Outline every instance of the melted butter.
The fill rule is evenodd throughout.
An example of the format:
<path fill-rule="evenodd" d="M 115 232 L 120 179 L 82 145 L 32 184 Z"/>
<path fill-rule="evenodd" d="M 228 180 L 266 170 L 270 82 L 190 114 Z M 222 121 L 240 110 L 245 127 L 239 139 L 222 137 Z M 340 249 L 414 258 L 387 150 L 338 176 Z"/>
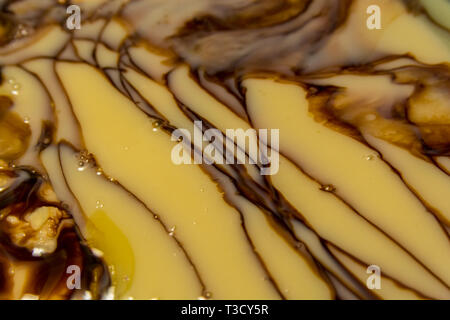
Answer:
<path fill-rule="evenodd" d="M 30 126 L 31 135 L 23 154 L 17 154 L 19 164 L 31 165 L 47 176 L 58 198 L 70 211 L 84 240 L 101 256 L 108 267 L 117 298 L 153 298 L 282 299 L 377 298 L 392 299 L 449 298 L 450 246 L 448 240 L 449 211 L 447 196 L 450 167 L 448 159 L 448 86 L 449 38 L 446 19 L 449 7 L 438 2 L 423 1 L 422 15 L 412 15 L 402 1 L 380 0 L 383 28 L 375 31 L 365 28 L 369 0 L 346 1 L 316 0 L 306 7 L 304 2 L 236 1 L 194 1 L 187 11 L 178 0 L 122 2 L 76 1 L 90 18 L 72 36 L 55 24 L 37 28 L 31 36 L 13 41 L 0 49 L 0 63 L 5 64 L 0 92 L 14 101 L 11 111 Z M 193 134 L 193 118 L 199 117 L 224 133 L 229 129 L 280 129 L 280 169 L 274 176 L 262 177 L 256 165 L 229 166 L 174 165 L 170 158 L 173 143 L 168 127 L 188 129 Z M 27 291 L 35 265 L 17 265 L 10 297 L 39 296 L 39 292 Z M 374 263 L 382 269 L 382 289 L 374 292 L 365 287 L 366 267 Z M 71 145 L 96 158 L 96 165 L 88 161 L 81 166 Z M 41 291 L 41 298 L 51 298 L 52 283 Z M 18 17 L 27 12 L 18 4 L 10 8 Z M 43 120 L 53 123 L 54 132 L 47 135 Z M 5 135 L 9 147 L 14 145 L 14 138 Z M 249 151 L 242 141 L 236 141 L 239 148 Z M 45 9 L 48 4 L 38 1 L 35 5 Z M 57 62 L 58 58 L 75 62 Z"/>

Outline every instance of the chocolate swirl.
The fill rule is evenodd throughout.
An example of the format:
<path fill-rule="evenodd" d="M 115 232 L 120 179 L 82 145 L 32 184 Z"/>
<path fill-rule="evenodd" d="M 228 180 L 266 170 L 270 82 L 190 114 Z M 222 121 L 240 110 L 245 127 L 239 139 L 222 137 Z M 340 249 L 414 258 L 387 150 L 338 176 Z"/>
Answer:
<path fill-rule="evenodd" d="M 115 298 L 151 298 L 380 299 L 448 299 L 450 295 L 448 274 L 450 209 L 447 202 L 450 169 L 449 36 L 442 14 L 424 1 L 393 1 L 381 3 L 383 30 L 371 30 L 366 25 L 368 1 L 302 0 L 243 0 L 191 1 L 188 7 L 182 0 L 92 1 L 42 1 L 24 0 L 2 2 L 0 62 L 3 66 L 0 109 L 0 298 L 15 299 L 30 295 L 44 299 L 108 298 L 115 289 Z M 171 134 L 200 120 L 205 130 L 280 128 L 280 172 L 273 176 L 259 176 L 262 164 L 204 164 L 177 167 L 170 164 Z M 73 3 L 82 6 L 81 30 L 67 30 L 65 8 Z M 366 285 L 366 269 L 371 264 L 381 265 L 383 288 L 375 291 Z M 74 264 L 82 270 L 81 290 L 68 289 L 66 268 Z M 10 271 L 23 269 L 27 278 L 17 290 L 18 279 Z M 420 33 L 422 45 L 408 39 L 410 32 Z M 192 157 L 206 149 L 187 141 L 193 147 Z M 235 147 L 250 158 L 247 148 L 234 141 Z M 427 240 L 417 241 L 417 231 Z"/>

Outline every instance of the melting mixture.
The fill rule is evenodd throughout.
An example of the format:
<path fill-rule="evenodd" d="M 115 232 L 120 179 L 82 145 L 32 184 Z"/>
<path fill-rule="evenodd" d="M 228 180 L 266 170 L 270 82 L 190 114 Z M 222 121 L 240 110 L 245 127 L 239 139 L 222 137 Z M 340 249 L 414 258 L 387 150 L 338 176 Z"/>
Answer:
<path fill-rule="evenodd" d="M 0 299 L 431 299 L 450 299 L 450 2 L 445 0 L 72 0 L 0 1 Z M 209 128 L 224 134 L 230 129 L 249 133 L 278 130 L 279 140 L 251 134 L 230 144 L 207 135 Z M 249 141 L 269 147 L 272 163 L 257 161 L 222 161 L 233 148 L 245 160 L 253 160 Z M 217 160 L 191 164 L 175 163 L 171 156 L 179 144 L 192 147 L 188 158 L 204 153 Z M 277 166 L 276 170 L 262 176 L 261 168 Z M 172 137 L 179 128 L 193 135 Z M 192 137 L 206 133 L 198 144 Z"/>

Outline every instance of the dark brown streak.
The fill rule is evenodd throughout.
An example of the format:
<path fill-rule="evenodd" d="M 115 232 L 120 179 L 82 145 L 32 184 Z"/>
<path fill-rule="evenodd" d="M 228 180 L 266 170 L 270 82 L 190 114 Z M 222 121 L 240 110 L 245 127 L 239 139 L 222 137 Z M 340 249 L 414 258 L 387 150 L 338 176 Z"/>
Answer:
<path fill-rule="evenodd" d="M 283 216 L 279 217 L 280 210 L 274 210 L 264 203 L 267 201 L 262 197 L 258 196 L 258 193 L 249 193 L 249 190 L 252 190 L 252 187 L 245 188 L 246 181 L 252 181 L 244 171 L 243 167 L 236 165 L 230 165 L 236 173 L 242 179 L 238 182 L 237 180 L 218 166 L 214 165 L 217 170 L 228 177 L 233 183 L 236 189 L 240 191 L 240 194 L 252 203 L 259 207 L 264 211 L 271 212 L 280 226 L 282 226 L 291 236 L 299 241 L 289 226 L 288 228 L 287 218 Z M 270 189 L 261 189 L 260 185 L 256 183 L 252 186 L 259 189 L 273 199 L 283 200 L 285 205 L 288 205 L 290 212 L 295 212 L 294 216 L 301 216 L 300 213 L 289 204 L 279 193 L 270 182 L 268 176 L 264 180 L 270 188 Z M 191 121 L 196 120 L 200 120 L 210 127 L 214 127 L 209 122 L 185 106 L 177 99 L 176 99 L 178 106 L 183 113 L 191 119 Z M 314 262 L 316 266 L 322 266 L 310 252 L 309 253 L 310 257 Z M 247 178 L 242 178 L 242 174 L 246 174 Z M 268 190 L 274 191 L 273 192 L 271 197 Z M 280 208 L 280 205 L 275 204 L 275 208 Z M 339 261 L 335 260 L 337 264 L 341 265 Z M 318 234 L 308 226 L 316 235 Z M 195 116 L 192 118 L 191 114 Z M 305 221 L 304 217 L 301 218 Z"/>
<path fill-rule="evenodd" d="M 405 285 L 398 281 L 398 280 L 391 277 L 389 275 L 383 274 L 383 277 L 389 279 L 397 285 L 398 287 L 407 289 L 411 291 L 420 297 L 424 299 L 430 299 L 432 298 L 428 297 L 422 293 L 417 291 L 416 290 Z M 341 252 L 349 257 L 361 266 L 365 268 L 366 264 L 351 254 L 334 244 L 325 240 L 322 240 L 325 245 L 334 247 L 337 250 Z M 352 273 L 353 272 L 349 271 L 348 272 L 352 274 Z M 335 260 L 339 261 L 336 257 Z M 355 275 L 354 278 L 358 279 Z M 378 296 L 376 293 L 372 293 L 374 294 Z"/>
<path fill-rule="evenodd" d="M 196 267 L 192 262 L 191 258 L 190 257 L 184 248 L 178 240 L 176 239 L 177 244 L 181 247 L 180 248 L 184 253 L 190 264 L 193 268 L 194 269 L 197 276 L 202 287 L 205 292 L 205 286 L 203 280 L 202 280 Z M 74 113 L 72 104 L 70 103 L 73 115 L 77 122 L 79 126 L 79 130 L 81 142 L 85 149 L 86 144 L 82 133 L 82 131 L 81 124 Z M 63 174 L 66 184 L 72 195 L 74 194 L 68 185 L 63 171 Z M 61 87 L 62 87 L 66 95 L 66 97 L 68 97 L 67 92 L 63 84 L 61 82 Z M 76 202 L 77 202 L 81 212 L 81 205 L 75 197 L 74 198 Z M 161 225 L 163 226 L 165 230 L 168 230 L 162 221 L 161 220 Z M 132 193 L 133 197 L 137 199 L 141 204 L 142 202 L 133 194 Z M 144 203 L 144 205 L 150 213 L 151 211 L 147 208 Z M 72 145 L 68 142 L 65 142 L 70 145 Z M 61 161 L 60 165 L 62 169 Z M 128 192 L 130 192 L 128 190 L 124 189 Z M 69 102 L 71 101 L 67 98 Z"/>
<path fill-rule="evenodd" d="M 334 193 L 332 194 L 337 198 L 344 204 L 358 215 L 375 228 L 382 233 L 406 252 L 415 260 L 429 272 L 445 286 L 448 288 L 449 286 L 440 278 L 436 275 L 416 257 L 388 234 L 383 230 L 369 220 L 359 212 L 351 205 L 345 200 L 341 197 Z M 323 185 L 323 184 L 315 178 L 305 172 L 296 161 L 294 161 L 288 156 L 283 153 L 284 152 L 279 151 L 280 155 L 284 156 L 287 159 L 302 173 L 310 179 L 318 184 Z M 254 127 L 252 123 L 251 117 L 249 115 L 249 122 L 252 127 Z M 303 222 L 308 223 L 304 217 L 300 216 Z M 306 224 L 311 228 L 313 227 L 309 224 Z M 362 144 L 367 145 L 366 142 Z M 285 201 L 289 203 L 288 199 Z M 449 237 L 448 233 L 446 237 Z M 438 224 L 442 227 L 440 223 Z M 370 145 L 369 148 L 374 149 L 370 147 Z M 377 152 L 377 150 L 373 150 Z M 354 140 L 357 141 L 359 140 Z"/>
<path fill-rule="evenodd" d="M 359 216 L 376 229 L 380 232 L 387 237 L 398 246 L 407 253 L 417 262 L 429 272 L 440 282 L 445 286 L 449 287 L 443 280 L 436 275 L 426 266 L 414 255 L 409 251 L 401 244 L 394 239 L 387 233 L 379 227 L 369 220 L 358 211 L 354 207 L 341 197 L 335 193 L 331 193 L 350 209 Z M 323 184 L 305 172 L 296 162 L 292 160 L 287 156 L 284 155 L 294 166 L 306 176 L 313 181 L 323 186 Z M 312 225 L 307 225 L 312 229 Z M 307 223 L 307 221 L 304 222 Z"/>

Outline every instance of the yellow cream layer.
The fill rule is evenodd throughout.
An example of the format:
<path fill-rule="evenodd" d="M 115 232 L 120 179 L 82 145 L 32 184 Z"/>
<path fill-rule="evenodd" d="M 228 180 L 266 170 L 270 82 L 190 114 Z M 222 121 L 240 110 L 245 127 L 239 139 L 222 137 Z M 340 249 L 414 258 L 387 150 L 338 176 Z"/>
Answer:
<path fill-rule="evenodd" d="M 291 80 L 280 79 L 277 75 L 247 76 L 241 84 L 246 118 L 233 110 L 199 83 L 194 71 L 149 46 L 137 44 L 127 49 L 131 63 L 121 63 L 121 46 L 131 31 L 118 19 L 111 19 L 102 30 L 102 20 L 76 32 L 72 41 L 58 26 L 48 26 L 37 35 L 38 39 L 12 52 L 0 52 L 0 63 L 7 65 L 2 71 L 4 79 L 0 93 L 14 100 L 13 110 L 28 123 L 32 132 L 29 148 L 17 163 L 36 167 L 47 175 L 61 201 L 68 204 L 83 237 L 109 266 L 116 298 L 157 299 L 332 299 L 337 295 L 327 274 L 331 274 L 359 298 L 368 296 L 366 268 L 374 263 L 382 269 L 382 290 L 372 292 L 377 297 L 388 299 L 450 298 L 450 248 L 448 228 L 450 219 L 448 157 L 436 157 L 437 165 L 367 132 L 363 132 L 365 144 L 315 120 L 304 84 Z M 291 227 L 289 236 L 273 224 L 273 211 L 232 189 L 224 188 L 238 175 L 225 165 L 223 170 L 230 175 L 223 184 L 202 165 L 175 165 L 171 160 L 171 151 L 176 144 L 165 125 L 193 131 L 193 122 L 184 107 L 224 133 L 228 129 L 280 129 L 279 172 L 264 179 L 255 166 L 242 166 L 249 178 L 259 185 L 269 184 L 292 207 L 286 223 Z M 449 47 L 430 21 L 407 14 L 401 5 L 390 5 L 383 1 L 382 8 L 392 9 L 385 29 L 364 39 L 362 46 L 387 54 L 410 53 L 424 63 L 449 63 Z M 56 125 L 52 144 L 41 152 L 36 148 L 42 129 L 44 119 Z M 391 87 L 382 85 L 386 79 L 377 76 L 366 84 L 377 84 L 366 93 L 378 96 Z M 132 87 L 150 107 L 135 103 L 124 93 Z M 344 82 L 336 82 L 337 86 L 357 88 L 358 77 L 347 77 Z M 420 34 L 425 42 L 399 41 L 412 31 Z M 413 88 L 395 88 L 390 96 L 409 97 Z M 118 79 L 105 72 L 118 69 L 120 73 Z M 445 114 L 449 108 L 439 106 L 432 109 Z M 66 59 L 52 59 L 59 51 Z M 357 1 L 358 9 L 367 1 Z M 436 18 L 445 21 L 443 12 Z M 85 153 L 89 161 L 80 160 Z"/>

